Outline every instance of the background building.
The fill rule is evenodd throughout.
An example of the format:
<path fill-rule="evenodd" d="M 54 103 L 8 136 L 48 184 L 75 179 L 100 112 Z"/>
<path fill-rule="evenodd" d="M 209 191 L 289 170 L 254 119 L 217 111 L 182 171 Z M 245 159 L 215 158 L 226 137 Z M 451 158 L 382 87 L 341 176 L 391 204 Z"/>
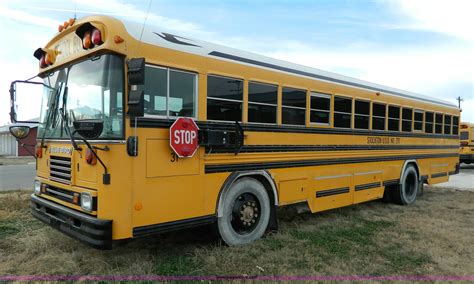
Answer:
<path fill-rule="evenodd" d="M 0 126 L 0 156 L 13 156 L 17 157 L 22 156 L 31 156 L 25 148 L 21 146 L 21 143 L 16 140 L 16 138 L 11 135 L 9 131 L 9 127 L 13 125 Z M 23 123 L 20 125 L 27 125 L 31 127 L 28 137 L 20 141 L 29 145 L 36 145 L 37 128 L 37 124 L 27 124 Z M 26 146 L 31 153 L 34 153 L 34 147 Z"/>

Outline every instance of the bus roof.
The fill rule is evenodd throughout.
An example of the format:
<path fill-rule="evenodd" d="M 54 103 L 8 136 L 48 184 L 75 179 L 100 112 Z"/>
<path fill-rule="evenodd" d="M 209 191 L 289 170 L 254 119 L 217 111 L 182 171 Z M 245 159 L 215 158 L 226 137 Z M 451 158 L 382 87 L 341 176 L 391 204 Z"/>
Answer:
<path fill-rule="evenodd" d="M 442 100 L 399 89 L 378 84 L 322 70 L 284 61 L 253 53 L 232 48 L 217 44 L 204 41 L 176 35 L 165 31 L 160 28 L 147 25 L 144 29 L 142 25 L 131 22 L 124 22 L 125 27 L 132 37 L 143 42 L 171 49 L 203 56 L 242 64 L 290 74 L 353 87 L 377 92 L 381 92 L 389 95 L 408 98 L 413 100 L 432 103 L 457 109 L 456 104 Z"/>

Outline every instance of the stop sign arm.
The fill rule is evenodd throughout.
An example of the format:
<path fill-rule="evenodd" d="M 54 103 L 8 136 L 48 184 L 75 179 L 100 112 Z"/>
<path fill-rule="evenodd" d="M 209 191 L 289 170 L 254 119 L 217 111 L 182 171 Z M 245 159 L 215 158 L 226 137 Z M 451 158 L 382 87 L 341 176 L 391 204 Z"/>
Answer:
<path fill-rule="evenodd" d="M 201 146 L 225 148 L 234 148 L 235 155 L 239 154 L 241 150 L 244 145 L 244 132 L 242 127 L 239 122 L 236 121 L 233 129 L 231 128 L 228 130 L 220 130 L 202 129 L 198 131 L 199 145 Z"/>

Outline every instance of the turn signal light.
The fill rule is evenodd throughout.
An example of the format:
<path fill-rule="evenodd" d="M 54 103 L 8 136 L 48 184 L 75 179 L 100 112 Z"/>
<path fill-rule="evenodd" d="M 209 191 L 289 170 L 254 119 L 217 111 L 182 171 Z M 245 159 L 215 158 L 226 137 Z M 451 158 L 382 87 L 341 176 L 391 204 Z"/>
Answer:
<path fill-rule="evenodd" d="M 92 47 L 91 34 L 89 31 L 84 33 L 84 36 L 82 42 L 83 40 L 83 47 L 86 49 L 88 49 Z"/>
<path fill-rule="evenodd" d="M 87 149 L 86 151 L 85 158 L 86 162 L 91 165 L 95 165 L 97 163 L 97 159 L 94 153 L 93 153 L 91 149 Z"/>
<path fill-rule="evenodd" d="M 35 148 L 35 153 L 37 158 L 42 158 L 42 149 L 41 145 L 36 145 Z"/>

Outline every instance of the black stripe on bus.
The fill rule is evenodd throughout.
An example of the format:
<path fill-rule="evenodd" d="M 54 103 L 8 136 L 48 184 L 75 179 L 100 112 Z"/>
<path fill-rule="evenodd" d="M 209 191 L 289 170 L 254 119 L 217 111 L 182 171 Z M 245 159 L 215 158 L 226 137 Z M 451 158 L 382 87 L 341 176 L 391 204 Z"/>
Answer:
<path fill-rule="evenodd" d="M 448 173 L 444 172 L 440 173 L 431 174 L 431 178 L 435 178 L 448 176 Z"/>
<path fill-rule="evenodd" d="M 316 193 L 316 197 L 323 197 L 335 195 L 341 194 L 348 193 L 350 189 L 349 187 L 342 187 L 344 188 L 339 188 L 326 190 L 318 191 Z"/>
<path fill-rule="evenodd" d="M 422 183 L 423 182 L 428 180 L 428 175 L 422 175 L 421 178 Z"/>
<path fill-rule="evenodd" d="M 340 164 L 359 163 L 374 162 L 418 159 L 435 158 L 458 157 L 458 154 L 427 154 L 425 155 L 412 155 L 390 156 L 378 156 L 374 157 L 352 158 L 326 159 L 310 160 L 288 161 L 271 162 L 253 163 L 230 164 L 218 165 L 205 165 L 205 173 L 211 173 L 228 172 L 250 170 L 269 169 L 312 166 L 333 165 Z"/>
<path fill-rule="evenodd" d="M 264 125 L 256 124 L 248 124 L 240 123 L 244 131 L 263 132 L 294 133 L 322 134 L 341 135 L 381 136 L 400 137 L 428 138 L 457 139 L 460 137 L 456 135 L 446 135 L 440 134 L 401 132 L 390 131 L 370 130 L 349 129 L 335 128 L 322 128 L 301 126 L 279 125 L 274 125 L 268 124 Z M 143 117 L 137 119 L 136 127 L 143 128 L 170 128 L 175 119 L 160 119 Z M 212 130 L 235 131 L 235 123 L 231 122 L 199 121 L 195 121 L 201 130 Z M 135 121 L 130 119 L 130 126 L 135 128 Z"/>
<path fill-rule="evenodd" d="M 373 182 L 375 183 L 370 183 L 358 185 L 355 186 L 355 191 L 359 191 L 374 188 L 381 187 L 381 182 Z"/>
<path fill-rule="evenodd" d="M 409 95 L 395 91 L 376 87 L 358 83 L 352 82 L 331 77 L 312 73 L 281 66 L 273 64 L 233 55 L 216 51 L 213 51 L 208 54 L 210 55 L 231 60 L 245 63 L 263 67 L 276 70 L 308 77 L 332 82 L 336 83 L 370 90 L 380 92 L 384 92 L 390 94 L 401 96 L 407 98 L 414 99 L 419 101 L 421 99 L 418 97 Z M 440 105 L 446 106 L 454 109 L 453 105 L 429 99 L 430 98 L 423 98 L 423 101 L 426 101 Z"/>
<path fill-rule="evenodd" d="M 413 150 L 436 149 L 442 150 L 449 149 L 458 149 L 458 145 L 244 145 L 239 153 L 273 152 L 286 152 L 319 151 L 343 151 L 366 150 Z M 222 148 L 214 148 L 206 150 L 207 153 L 234 153 L 236 149 Z"/>
<path fill-rule="evenodd" d="M 159 224 L 144 226 L 133 228 L 133 237 L 139 237 L 151 234 L 169 232 L 177 230 L 185 229 L 212 223 L 216 221 L 217 219 L 215 215 L 211 215 L 207 216 L 199 217 L 194 218 L 176 221 L 168 222 Z"/>
<path fill-rule="evenodd" d="M 454 175 L 458 173 L 455 171 L 451 171 L 447 174 L 452 175 Z"/>
<path fill-rule="evenodd" d="M 398 179 L 394 179 L 392 180 L 387 180 L 383 182 L 383 186 L 387 186 L 398 185 L 400 184 L 400 180 Z"/>

